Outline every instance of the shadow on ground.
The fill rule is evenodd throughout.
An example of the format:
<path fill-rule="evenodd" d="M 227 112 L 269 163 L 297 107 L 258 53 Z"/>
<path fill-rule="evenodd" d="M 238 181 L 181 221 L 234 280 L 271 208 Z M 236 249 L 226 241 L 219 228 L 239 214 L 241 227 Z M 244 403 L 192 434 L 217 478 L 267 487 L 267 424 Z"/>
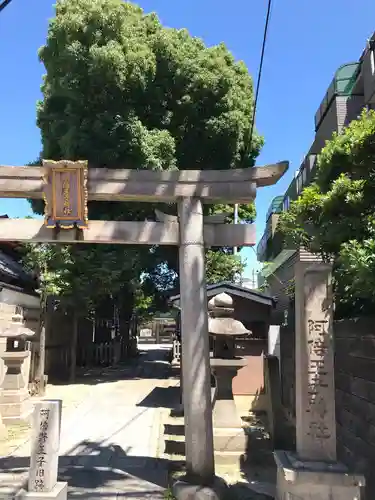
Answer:
<path fill-rule="evenodd" d="M 245 496 L 245 490 L 251 488 L 252 492 L 250 496 L 245 498 L 260 500 L 266 500 L 274 497 L 276 481 L 276 466 L 273 455 L 273 445 L 272 440 L 267 430 L 267 419 L 265 414 L 261 412 L 257 412 L 251 418 L 246 429 L 247 440 L 246 445 L 246 451 L 240 463 L 241 473 L 248 486 L 246 486 L 242 483 L 238 483 L 234 486 L 238 491 L 239 497 L 242 498 L 241 493 Z"/>
<path fill-rule="evenodd" d="M 59 466 L 59 480 L 68 482 L 68 495 L 70 499 L 88 500 L 93 499 L 108 500 L 126 498 L 134 500 L 161 500 L 166 498 L 166 490 L 168 486 L 169 461 L 164 459 L 128 456 L 126 450 L 116 445 L 103 446 L 99 443 L 83 441 L 67 455 L 60 457 Z M 2 486 L 8 481 L 9 486 L 14 485 L 9 493 L 14 495 L 22 487 L 26 487 L 29 462 L 29 457 L 11 457 L 0 460 L 0 474 Z M 251 489 L 242 483 L 230 485 L 227 500 L 269 500 L 270 497 L 259 493 Z"/>
<path fill-rule="evenodd" d="M 166 346 L 161 346 L 144 349 L 140 345 L 138 355 L 112 366 L 84 367 L 77 367 L 76 372 L 76 376 L 74 384 L 92 385 L 115 382 L 120 380 L 165 379 L 171 375 L 171 367 L 168 361 L 170 356 L 170 348 Z M 55 376 L 50 376 L 50 381 L 52 385 L 68 385 L 69 381 L 65 377 L 60 379 Z"/>
<path fill-rule="evenodd" d="M 136 405 L 140 407 L 155 408 L 163 407 L 172 409 L 176 406 L 175 401 L 179 400 L 180 394 L 180 390 L 179 386 L 171 386 L 166 388 L 162 387 L 156 387 L 141 401 Z"/>
<path fill-rule="evenodd" d="M 60 457 L 59 464 L 59 481 L 68 481 L 68 494 L 70 499 L 93 499 L 97 498 L 102 500 L 115 498 L 150 499 L 162 499 L 168 483 L 168 461 L 154 458 L 129 456 L 126 451 L 117 445 L 102 445 L 96 442 L 83 441 L 66 455 Z M 0 460 L 0 474 L 2 487 L 8 482 L 10 487 L 14 483 L 13 493 L 16 493 L 21 485 L 25 488 L 28 469 L 30 461 L 29 457 L 9 457 Z"/>
<path fill-rule="evenodd" d="M 59 481 L 68 481 L 69 499 L 93 499 L 108 500 L 124 498 L 135 500 L 161 500 L 165 497 L 169 474 L 176 464 L 164 459 L 128 455 L 130 449 L 124 449 L 118 445 L 91 441 L 83 441 L 59 458 Z M 255 430 L 249 433 L 247 456 L 247 460 L 242 462 L 242 472 L 252 488 L 241 482 L 230 486 L 228 500 L 267 500 L 271 498 L 264 489 L 264 483 L 270 482 L 270 474 L 274 475 L 275 469 L 269 442 L 264 433 Z M 27 474 L 30 461 L 28 457 L 8 457 L 0 460 L 0 470 L 1 486 L 8 485 L 14 495 L 21 487 L 26 487 Z"/>
<path fill-rule="evenodd" d="M 111 441 L 111 429 L 107 429 L 109 436 L 102 440 L 83 440 L 59 458 L 59 480 L 68 482 L 69 491 L 68 495 L 69 499 L 98 499 L 105 500 L 125 498 L 136 500 L 163 500 L 168 482 L 169 461 L 143 456 L 134 456 L 134 451 L 130 447 L 125 449 Z M 145 350 L 135 359 L 125 364 L 97 370 L 84 370 L 76 383 L 91 384 L 107 383 L 126 379 L 157 379 L 150 386 L 157 385 L 157 380 L 170 378 L 170 365 L 166 360 L 169 351 L 165 347 Z M 0 498 L 13 498 L 14 493 L 26 485 L 30 459 L 26 456 L 9 456 L 0 459 Z M 171 396 L 162 387 L 155 387 L 140 405 L 154 408 L 166 406 Z"/>

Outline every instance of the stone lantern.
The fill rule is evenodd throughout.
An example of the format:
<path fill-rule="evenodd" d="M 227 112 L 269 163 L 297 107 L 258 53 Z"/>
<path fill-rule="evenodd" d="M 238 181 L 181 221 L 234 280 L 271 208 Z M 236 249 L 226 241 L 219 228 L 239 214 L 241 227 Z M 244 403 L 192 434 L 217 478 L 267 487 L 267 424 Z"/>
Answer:
<path fill-rule="evenodd" d="M 25 348 L 26 340 L 31 337 L 34 336 L 35 332 L 24 326 L 23 318 L 22 314 L 16 313 L 12 315 L 11 320 L 2 321 L 0 324 L 0 338 L 7 338 L 6 347 L 6 351 L 1 354 L 5 367 L 5 374 L 1 384 L 0 403 L 0 412 L 4 424 L 11 424 L 24 419 L 27 415 L 26 403 L 29 396 L 27 388 L 22 373 L 22 365 L 29 353 Z"/>
<path fill-rule="evenodd" d="M 236 408 L 233 395 L 232 382 L 238 371 L 246 362 L 243 358 L 235 356 L 235 338 L 251 334 L 241 322 L 233 318 L 234 311 L 233 300 L 227 293 L 221 293 L 212 298 L 208 303 L 209 317 L 209 333 L 214 339 L 213 357 L 210 362 L 212 371 L 216 381 L 216 394 L 213 412 L 214 445 L 216 460 L 220 460 L 220 455 L 230 452 L 232 456 L 238 453 L 239 457 L 246 452 L 246 438 L 242 426 L 242 422 Z"/>

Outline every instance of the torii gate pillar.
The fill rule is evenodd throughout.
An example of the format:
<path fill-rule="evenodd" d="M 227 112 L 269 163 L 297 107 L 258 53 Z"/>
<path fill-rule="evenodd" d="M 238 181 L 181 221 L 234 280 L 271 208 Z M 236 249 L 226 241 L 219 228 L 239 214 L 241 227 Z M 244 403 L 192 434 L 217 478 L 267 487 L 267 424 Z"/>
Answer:
<path fill-rule="evenodd" d="M 211 484 L 215 476 L 213 438 L 209 351 L 207 298 L 205 268 L 205 255 L 203 229 L 203 213 L 201 200 L 197 198 L 183 198 L 178 200 L 178 212 L 180 233 L 179 262 L 182 354 L 184 358 L 182 365 L 184 382 L 183 395 L 185 422 L 186 463 L 188 475 L 198 479 L 200 484 Z"/>

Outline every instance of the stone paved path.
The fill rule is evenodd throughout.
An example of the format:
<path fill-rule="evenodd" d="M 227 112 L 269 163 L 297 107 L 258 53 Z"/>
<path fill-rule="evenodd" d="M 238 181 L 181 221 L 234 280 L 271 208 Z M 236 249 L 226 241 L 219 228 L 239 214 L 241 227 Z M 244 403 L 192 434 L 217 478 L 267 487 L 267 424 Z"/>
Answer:
<path fill-rule="evenodd" d="M 170 371 L 169 364 L 164 361 L 167 348 L 160 346 L 150 346 L 141 355 L 136 364 L 89 373 L 81 384 L 66 386 L 49 386 L 46 397 L 62 397 L 64 404 L 62 420 L 59 478 L 69 482 L 69 499 L 111 500 L 125 498 L 134 500 L 153 499 L 162 499 L 167 485 L 167 462 L 158 458 L 159 452 L 158 447 L 162 414 L 169 405 L 170 391 L 178 382 L 169 377 Z M 0 486 L 8 485 L 11 490 L 25 478 L 29 461 L 30 443 L 28 442 L 12 452 L 11 456 L 0 460 Z M 0 487 L 0 499 L 13 497 L 5 497 Z M 68 398 L 73 396 L 73 403 L 69 404 Z"/>

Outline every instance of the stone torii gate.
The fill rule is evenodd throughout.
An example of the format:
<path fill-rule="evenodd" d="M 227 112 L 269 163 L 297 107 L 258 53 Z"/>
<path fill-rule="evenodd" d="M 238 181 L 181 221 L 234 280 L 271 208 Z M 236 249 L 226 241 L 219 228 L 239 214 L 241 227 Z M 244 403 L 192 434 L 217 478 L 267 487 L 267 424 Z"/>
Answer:
<path fill-rule="evenodd" d="M 216 246 L 253 246 L 255 242 L 255 225 L 221 224 L 217 216 L 203 217 L 202 203 L 248 203 L 253 201 L 256 195 L 256 188 L 275 184 L 288 168 L 286 161 L 271 165 L 244 169 L 213 171 L 208 170 L 168 171 L 129 170 L 98 168 L 87 168 L 87 161 L 74 162 L 62 160 L 57 162 L 43 161 L 43 167 L 20 167 L 0 166 L 0 197 L 42 199 L 46 200 L 46 211 L 45 220 L 27 219 L 20 220 L 0 219 L 0 241 L 103 243 L 160 245 L 175 245 L 179 247 L 179 267 L 181 306 L 181 321 L 183 364 L 186 453 L 187 472 L 200 484 L 210 485 L 214 478 L 214 461 L 210 380 L 208 321 L 205 270 L 205 247 Z M 157 212 L 157 221 L 87 221 L 87 201 L 120 201 L 176 202 L 178 209 L 177 219 Z"/>

